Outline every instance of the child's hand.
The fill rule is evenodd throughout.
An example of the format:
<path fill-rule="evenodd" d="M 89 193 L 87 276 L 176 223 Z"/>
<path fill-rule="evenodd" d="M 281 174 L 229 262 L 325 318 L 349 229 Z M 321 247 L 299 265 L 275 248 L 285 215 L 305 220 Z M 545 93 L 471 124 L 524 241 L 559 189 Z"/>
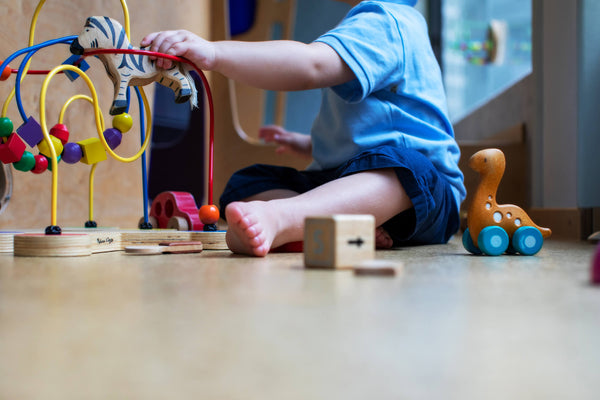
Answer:
<path fill-rule="evenodd" d="M 312 147 L 311 136 L 295 132 L 290 132 L 279 126 L 271 125 L 260 128 L 258 137 L 267 143 L 274 143 L 278 145 L 275 151 L 279 154 L 292 153 L 307 158 L 311 158 Z"/>
<path fill-rule="evenodd" d="M 149 46 L 148 50 L 185 58 L 189 60 L 202 70 L 211 70 L 215 60 L 215 51 L 213 43 L 209 42 L 186 30 L 177 30 L 175 31 L 169 31 L 155 32 L 148 35 L 143 38 L 140 44 L 141 47 Z M 171 68 L 173 64 L 171 60 L 159 57 L 155 58 L 157 67 L 167 69 Z"/>

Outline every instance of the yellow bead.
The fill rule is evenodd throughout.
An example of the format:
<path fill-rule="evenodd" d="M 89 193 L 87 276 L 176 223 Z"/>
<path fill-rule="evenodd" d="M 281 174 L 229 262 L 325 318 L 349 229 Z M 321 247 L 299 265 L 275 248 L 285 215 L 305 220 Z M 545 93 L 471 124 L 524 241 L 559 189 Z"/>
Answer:
<path fill-rule="evenodd" d="M 117 129 L 123 133 L 124 133 L 130 130 L 133 124 L 133 120 L 131 116 L 127 113 L 123 113 L 113 117 L 113 121 L 112 124 L 113 128 Z"/>
<path fill-rule="evenodd" d="M 82 148 L 83 157 L 81 158 L 81 162 L 91 165 L 107 159 L 106 151 L 102 143 L 99 138 L 94 137 L 77 142 Z"/>
<path fill-rule="evenodd" d="M 62 154 L 63 149 L 63 145 L 60 139 L 54 136 L 50 135 L 50 138 L 55 150 L 56 155 L 57 157 L 61 154 Z M 50 149 L 46 140 L 44 139 L 38 144 L 38 148 L 39 152 L 49 158 L 51 157 L 51 153 Z"/>

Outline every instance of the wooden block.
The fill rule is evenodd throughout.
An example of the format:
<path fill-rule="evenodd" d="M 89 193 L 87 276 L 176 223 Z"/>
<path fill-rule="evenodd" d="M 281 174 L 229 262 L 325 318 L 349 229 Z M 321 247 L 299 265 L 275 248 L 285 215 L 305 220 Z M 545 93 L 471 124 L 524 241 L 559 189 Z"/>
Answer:
<path fill-rule="evenodd" d="M 64 257 L 73 256 L 88 256 L 92 254 L 90 239 L 87 234 L 70 234 L 65 233 L 58 235 L 30 234 L 14 235 L 14 256 Z"/>
<path fill-rule="evenodd" d="M 77 142 L 81 147 L 83 155 L 81 162 L 90 165 L 95 164 L 99 162 L 107 159 L 107 155 L 104 146 L 98 137 L 93 137 Z"/>
<path fill-rule="evenodd" d="M 329 268 L 350 268 L 361 261 L 373 259 L 375 254 L 375 218 L 370 215 L 333 215 L 320 217 L 308 217 L 305 221 L 304 248 L 304 259 L 306 267 Z"/>

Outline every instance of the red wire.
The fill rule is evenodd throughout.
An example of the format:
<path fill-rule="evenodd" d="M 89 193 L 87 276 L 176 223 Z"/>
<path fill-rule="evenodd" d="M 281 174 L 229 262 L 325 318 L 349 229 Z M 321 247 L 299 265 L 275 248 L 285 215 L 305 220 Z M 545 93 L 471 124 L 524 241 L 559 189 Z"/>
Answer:
<path fill-rule="evenodd" d="M 28 69 L 27 74 L 36 75 L 46 75 L 50 73 L 52 71 L 48 70 L 29 70 Z M 19 72 L 18 71 L 17 69 L 11 69 L 11 74 L 15 74 Z M 63 73 L 63 71 L 58 72 L 61 73 Z"/>
<path fill-rule="evenodd" d="M 138 49 L 96 49 L 94 50 L 89 50 L 84 53 L 81 59 L 90 56 L 100 54 L 137 54 L 167 59 L 173 61 L 187 64 L 193 67 L 202 79 L 208 103 L 209 111 L 209 138 L 208 195 L 208 204 L 213 205 L 213 175 L 214 153 L 214 108 L 212 96 L 208 81 L 204 73 L 193 63 L 186 59 L 162 53 Z M 75 64 L 79 63 L 79 60 L 78 60 Z"/>

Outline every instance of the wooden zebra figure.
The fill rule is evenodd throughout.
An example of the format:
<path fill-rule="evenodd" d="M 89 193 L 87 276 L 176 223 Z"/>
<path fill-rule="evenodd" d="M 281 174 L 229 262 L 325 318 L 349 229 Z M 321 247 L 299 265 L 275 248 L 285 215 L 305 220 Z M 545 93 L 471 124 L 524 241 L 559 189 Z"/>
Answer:
<path fill-rule="evenodd" d="M 101 54 L 97 56 L 103 63 L 109 76 L 114 84 L 114 100 L 110 110 L 110 115 L 117 115 L 126 111 L 127 105 L 127 86 L 143 86 L 155 81 L 173 90 L 175 94 L 175 103 L 183 103 L 190 100 L 192 107 L 197 107 L 197 92 L 194 81 L 190 75 L 188 69 L 181 63 L 176 63 L 168 70 L 155 68 L 155 63 L 146 56 L 135 54 Z M 87 19 L 82 33 L 71 43 L 70 50 L 73 54 L 82 55 L 85 49 L 109 49 L 113 48 L 120 49 L 133 49 L 121 24 L 115 20 L 108 17 L 94 16 Z"/>

